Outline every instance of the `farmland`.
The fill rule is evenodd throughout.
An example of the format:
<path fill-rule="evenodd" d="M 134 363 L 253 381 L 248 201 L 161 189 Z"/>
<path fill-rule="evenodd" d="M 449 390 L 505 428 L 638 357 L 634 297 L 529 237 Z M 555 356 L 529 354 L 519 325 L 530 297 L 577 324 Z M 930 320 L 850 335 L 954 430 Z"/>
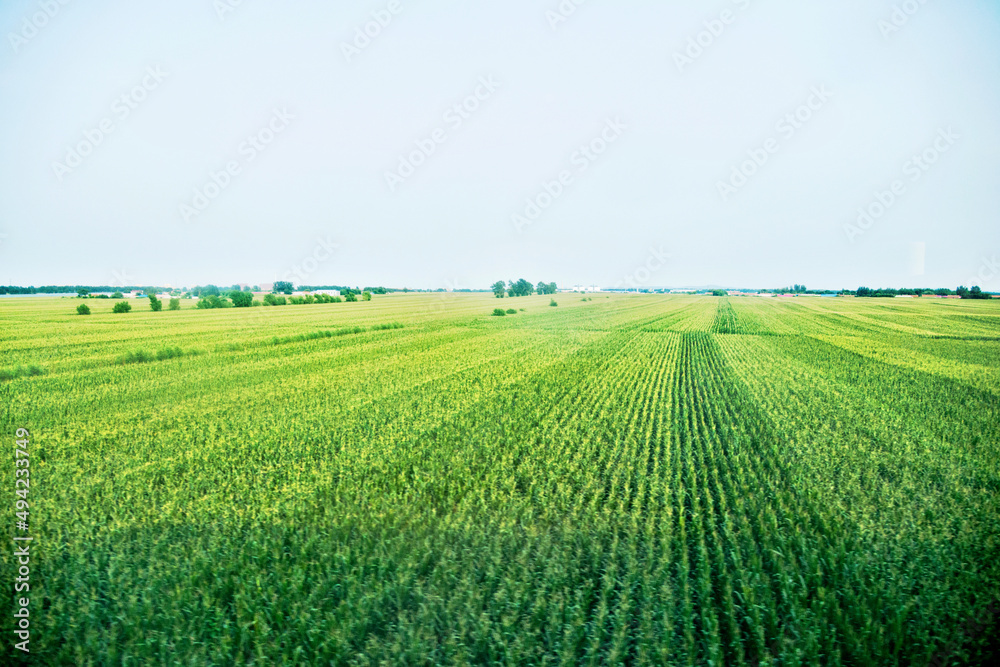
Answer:
<path fill-rule="evenodd" d="M 32 656 L 44 664 L 728 664 L 958 664 L 985 661 L 996 633 L 1000 566 L 1000 303 L 926 299 L 779 299 L 644 295 L 568 295 L 497 300 L 482 294 L 406 294 L 353 303 L 209 310 L 111 312 L 113 302 L 89 300 L 93 315 L 77 316 L 75 298 L 0 298 L 3 428 L 10 445 L 19 426 L 31 431 Z M 15 565 L 4 549 L 3 586 L 14 580 Z M 524 310 L 503 318 L 488 315 L 497 304 Z M 13 483 L 3 485 L 4 507 L 14 506 Z M 13 516 L 2 524 L 7 545 L 14 533 Z M 11 637 L 11 613 L 4 612 L 1 628 Z"/>

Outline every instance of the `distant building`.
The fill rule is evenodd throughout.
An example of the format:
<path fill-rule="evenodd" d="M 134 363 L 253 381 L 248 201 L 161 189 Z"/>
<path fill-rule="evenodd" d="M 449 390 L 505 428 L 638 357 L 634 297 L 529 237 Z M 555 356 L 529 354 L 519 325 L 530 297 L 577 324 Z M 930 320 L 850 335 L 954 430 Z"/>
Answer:
<path fill-rule="evenodd" d="M 261 291 L 264 292 L 269 292 L 273 291 L 273 283 L 261 283 L 259 286 Z"/>

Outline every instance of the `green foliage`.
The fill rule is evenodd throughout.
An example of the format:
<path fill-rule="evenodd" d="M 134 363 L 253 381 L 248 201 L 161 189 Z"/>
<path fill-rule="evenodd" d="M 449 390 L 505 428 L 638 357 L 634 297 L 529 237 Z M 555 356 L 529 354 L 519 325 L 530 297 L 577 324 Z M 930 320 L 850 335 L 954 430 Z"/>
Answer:
<path fill-rule="evenodd" d="M 0 381 L 10 381 L 16 378 L 38 376 L 45 374 L 44 368 L 34 363 L 29 365 L 19 365 L 13 368 L 0 370 Z"/>
<path fill-rule="evenodd" d="M 530 296 L 535 290 L 534 286 L 523 278 L 516 281 L 510 281 L 508 287 L 508 294 L 512 297 Z"/>
<path fill-rule="evenodd" d="M 84 288 L 79 288 L 77 291 L 77 297 L 80 298 L 86 298 L 89 294 L 89 290 L 88 290 Z"/>
<path fill-rule="evenodd" d="M 114 305 L 112 311 L 115 313 L 126 313 L 131 311 L 131 305 L 128 301 L 120 301 Z"/>
<path fill-rule="evenodd" d="M 180 310 L 181 305 L 180 298 L 170 298 L 168 307 L 172 311 Z"/>
<path fill-rule="evenodd" d="M 539 282 L 536 287 L 537 293 L 541 295 L 552 295 L 557 293 L 558 291 L 556 283 L 552 282 L 552 283 Z"/>
<path fill-rule="evenodd" d="M 973 286 L 971 289 L 961 286 L 956 289 L 956 293 L 963 299 L 990 299 L 992 298 L 990 294 L 982 292 L 980 286 Z"/>
<path fill-rule="evenodd" d="M 501 280 L 494 283 L 491 287 L 495 298 L 504 298 L 506 291 L 506 283 Z"/>
<path fill-rule="evenodd" d="M 353 291 L 349 291 L 344 294 L 344 298 L 345 302 L 357 302 L 357 296 Z"/>
<path fill-rule="evenodd" d="M 558 306 L 558 304 L 554 299 L 550 299 L 549 305 L 550 307 L 554 307 Z"/>
<path fill-rule="evenodd" d="M 268 293 L 263 298 L 263 306 L 273 306 L 277 305 L 277 297 L 272 293 Z"/>
<path fill-rule="evenodd" d="M 231 300 L 234 307 L 243 308 L 252 306 L 253 296 L 251 292 L 239 290 L 231 290 L 228 295 Z"/>
<path fill-rule="evenodd" d="M 172 347 L 168 346 L 160 349 L 155 353 L 151 353 L 141 349 L 132 351 L 118 357 L 116 362 L 120 365 L 146 363 L 156 361 L 163 361 L 179 357 L 184 356 L 185 352 L 179 347 Z"/>
<path fill-rule="evenodd" d="M 510 315 L 515 314 L 518 312 L 517 310 L 513 308 L 510 308 L 506 310 L 506 314 Z"/>
<path fill-rule="evenodd" d="M 87 304 L 79 304 L 76 310 L 77 314 L 82 315 L 90 315 L 91 311 Z"/>
<path fill-rule="evenodd" d="M 506 315 L 507 314 L 505 310 L 501 308 L 495 308 L 492 312 L 491 316 L 494 316 L 501 317 Z"/>
<path fill-rule="evenodd" d="M 483 319 L 497 301 L 488 292 L 440 297 L 419 293 L 375 300 L 361 308 L 319 306 L 258 315 L 207 311 L 195 317 L 123 317 L 108 327 L 74 317 L 63 298 L 9 299 L 2 303 L 4 428 L 32 427 L 32 535 L 41 549 L 32 563 L 31 649 L 38 664 L 350 665 L 354 664 L 671 665 L 878 665 L 989 664 L 1000 588 L 996 551 L 1000 433 L 996 399 L 1000 367 L 1000 302 L 971 300 L 719 298 L 659 295 L 603 295 L 607 302 L 495 325 Z M 36 379 L 19 368 L 42 360 L 48 373 Z M 213 350 L 194 359 L 187 346 L 195 339 Z M 14 582 L 16 561 L 3 558 L 4 580 Z"/>
<path fill-rule="evenodd" d="M 162 311 L 162 301 L 153 294 L 148 295 L 151 310 L 155 312 Z"/>
<path fill-rule="evenodd" d="M 365 291 L 363 292 L 362 293 L 362 297 L 364 301 L 369 301 L 373 298 L 371 292 Z"/>
<path fill-rule="evenodd" d="M 859 287 L 856 293 L 856 297 L 895 297 L 897 294 L 897 290 L 893 289 L 885 289 L 881 288 L 877 289 L 873 289 L 866 287 Z"/>
<path fill-rule="evenodd" d="M 273 285 L 273 292 L 283 293 L 287 295 L 291 295 L 294 290 L 293 283 L 286 281 L 276 281 Z"/>
<path fill-rule="evenodd" d="M 233 303 L 226 298 L 215 295 L 209 295 L 200 297 L 196 307 L 199 309 L 212 309 L 229 308 L 233 307 Z"/>
<path fill-rule="evenodd" d="M 115 291 L 111 296 L 112 299 L 120 299 L 124 298 L 122 292 L 120 291 Z"/>
<path fill-rule="evenodd" d="M 714 296 L 719 297 L 723 297 L 727 296 L 727 292 L 725 290 L 721 289 L 713 289 L 711 293 L 713 297 Z"/>

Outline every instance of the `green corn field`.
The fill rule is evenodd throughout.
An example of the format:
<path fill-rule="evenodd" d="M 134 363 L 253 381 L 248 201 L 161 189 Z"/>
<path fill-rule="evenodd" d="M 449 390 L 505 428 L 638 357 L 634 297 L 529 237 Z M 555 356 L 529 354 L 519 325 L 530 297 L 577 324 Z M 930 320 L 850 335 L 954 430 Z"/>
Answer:
<path fill-rule="evenodd" d="M 71 665 L 759 665 L 986 665 L 1000 655 L 1000 303 L 937 299 L 780 298 L 594 294 L 590 300 L 538 296 L 498 301 L 489 294 L 397 294 L 366 302 L 200 310 L 186 300 L 178 311 L 111 313 L 114 301 L 90 301 L 91 316 L 77 317 L 75 299 L 49 297 L 0 299 L 2 423 L 12 452 L 18 427 L 31 433 L 31 660 L 36 664 Z M 15 535 L 13 455 L 4 474 L 5 544 Z M 17 577 L 11 547 L 3 548 L 3 586 Z M 13 614 L 3 612 L 4 653 L 12 657 Z M 493 318 L 496 305 L 525 310 Z"/>

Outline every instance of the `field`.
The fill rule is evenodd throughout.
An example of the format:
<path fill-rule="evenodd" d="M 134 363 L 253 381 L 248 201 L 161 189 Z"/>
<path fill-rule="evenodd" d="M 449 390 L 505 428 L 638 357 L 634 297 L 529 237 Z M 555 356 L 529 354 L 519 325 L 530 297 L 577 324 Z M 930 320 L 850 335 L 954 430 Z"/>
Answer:
<path fill-rule="evenodd" d="M 3 428 L 11 448 L 18 427 L 31 431 L 31 654 L 37 664 L 478 664 L 884 665 L 985 663 L 997 651 L 1000 547 L 1000 303 L 921 299 L 784 299 L 564 294 L 497 301 L 489 294 L 400 294 L 367 302 L 238 309 L 151 312 L 141 301 L 130 314 L 111 314 L 112 301 L 87 300 L 94 314 L 76 316 L 76 298 L 0 298 Z M 5 544 L 15 535 L 12 455 L 3 486 Z M 3 587 L 17 576 L 9 548 L 3 549 Z M 12 613 L 3 611 L 4 651 L 11 652 Z M 503 317 L 488 316 L 497 305 L 525 310 Z"/>

